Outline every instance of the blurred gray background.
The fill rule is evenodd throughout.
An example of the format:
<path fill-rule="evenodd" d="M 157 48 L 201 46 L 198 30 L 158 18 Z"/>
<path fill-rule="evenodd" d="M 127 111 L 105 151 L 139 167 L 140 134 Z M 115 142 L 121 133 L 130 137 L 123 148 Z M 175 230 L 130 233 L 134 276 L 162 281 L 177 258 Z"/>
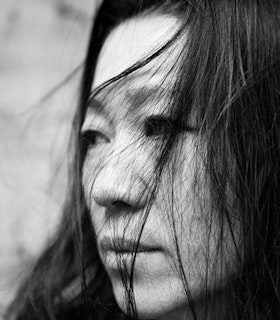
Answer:
<path fill-rule="evenodd" d="M 0 0 L 0 315 L 12 298 L 19 282 L 54 230 L 59 220 L 67 183 L 67 147 L 73 114 L 77 100 L 81 66 L 85 53 L 93 14 L 99 0 Z"/>

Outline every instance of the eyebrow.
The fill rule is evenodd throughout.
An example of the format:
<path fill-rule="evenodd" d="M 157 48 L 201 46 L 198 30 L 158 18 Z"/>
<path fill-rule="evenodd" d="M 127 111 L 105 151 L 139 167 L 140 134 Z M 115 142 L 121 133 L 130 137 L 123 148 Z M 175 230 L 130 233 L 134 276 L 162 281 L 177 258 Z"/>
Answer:
<path fill-rule="evenodd" d="M 91 109 L 93 109 L 99 113 L 102 113 L 104 111 L 105 107 L 102 101 L 99 100 L 95 97 L 97 96 L 92 96 L 89 101 L 87 107 Z"/>
<path fill-rule="evenodd" d="M 152 99 L 157 96 L 161 96 L 163 94 L 167 92 L 165 90 L 170 91 L 165 87 L 157 85 L 151 85 L 147 86 L 146 85 L 137 87 L 133 88 L 133 87 L 127 89 L 124 95 L 124 99 L 130 104 L 129 111 L 133 112 L 136 111 L 144 105 L 148 101 Z M 109 116 L 108 112 L 106 109 L 106 103 L 101 100 L 97 99 L 97 94 L 93 94 L 90 100 L 89 99 L 88 107 L 93 110 L 99 114 L 104 114 Z"/>
<path fill-rule="evenodd" d="M 104 116 L 109 119 L 110 119 L 110 116 L 108 111 L 106 110 L 105 103 L 97 98 L 96 95 L 93 95 L 89 101 L 88 106 L 87 104 L 87 109 L 88 109 L 99 115 Z"/>
<path fill-rule="evenodd" d="M 127 91 L 125 95 L 126 96 L 126 100 L 129 102 L 131 111 L 135 111 L 141 107 L 146 103 L 144 102 L 150 101 L 156 97 L 161 96 L 166 90 L 167 89 L 157 85 L 152 85 L 154 86 L 143 86 L 135 88 L 131 88 L 133 89 Z"/>

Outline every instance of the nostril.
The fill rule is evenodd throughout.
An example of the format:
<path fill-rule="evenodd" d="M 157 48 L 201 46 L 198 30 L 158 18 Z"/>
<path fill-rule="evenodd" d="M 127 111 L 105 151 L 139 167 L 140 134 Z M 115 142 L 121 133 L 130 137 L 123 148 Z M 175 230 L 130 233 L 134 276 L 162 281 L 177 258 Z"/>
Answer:
<path fill-rule="evenodd" d="M 106 167 L 106 170 L 104 169 L 100 172 L 93 183 L 90 195 L 98 206 L 102 206 L 114 211 L 117 210 L 127 211 L 143 209 L 145 207 L 148 197 L 149 193 L 146 191 L 150 190 L 137 178 L 133 177 L 129 174 L 125 176 L 125 180 L 122 180 L 123 175 L 123 171 L 119 172 L 113 168 Z"/>
<path fill-rule="evenodd" d="M 111 204 L 112 207 L 117 209 L 124 210 L 130 208 L 131 206 L 127 203 L 123 201 L 119 201 L 119 200 L 117 201 L 113 201 Z"/>

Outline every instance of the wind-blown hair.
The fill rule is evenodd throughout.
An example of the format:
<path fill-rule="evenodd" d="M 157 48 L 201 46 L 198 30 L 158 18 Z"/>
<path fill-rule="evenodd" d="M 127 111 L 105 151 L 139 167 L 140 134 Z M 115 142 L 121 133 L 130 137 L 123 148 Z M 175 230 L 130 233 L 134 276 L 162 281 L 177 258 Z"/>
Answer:
<path fill-rule="evenodd" d="M 125 319 L 114 298 L 110 281 L 99 258 L 90 217 L 83 194 L 81 175 L 86 146 L 80 132 L 88 102 L 92 95 L 91 90 L 97 59 L 108 34 L 123 21 L 142 14 L 156 13 L 176 16 L 180 24 L 174 36 L 149 57 L 138 62 L 130 68 L 101 86 L 98 90 L 102 90 L 134 73 L 180 41 L 182 49 L 176 67 L 176 80 L 173 86 L 170 107 L 175 119 L 173 129 L 165 137 L 155 173 L 156 186 L 160 181 L 161 173 L 167 164 L 171 155 L 175 153 L 181 132 L 191 112 L 195 113 L 198 128 L 199 146 L 204 145 L 203 157 L 204 173 L 211 191 L 211 208 L 215 208 L 219 223 L 217 251 L 223 256 L 226 250 L 224 246 L 224 230 L 229 228 L 235 247 L 237 274 L 224 284 L 220 292 L 222 302 L 214 319 L 243 319 L 249 320 L 278 319 L 280 312 L 280 95 L 280 2 L 273 0 L 214 0 L 104 0 L 95 18 L 88 49 L 81 86 L 80 99 L 73 127 L 74 156 L 70 173 L 71 182 L 60 227 L 51 243 L 39 258 L 28 278 L 22 285 L 15 300 L 10 309 L 10 314 L 20 319 Z M 190 294 L 186 277 L 177 252 L 187 299 L 194 319 L 196 302 Z M 211 291 L 206 282 L 204 299 L 208 305 L 203 312 L 205 319 L 211 319 Z M 136 318 L 131 278 L 127 287 L 129 311 Z M 241 244 L 235 238 L 234 229 L 239 223 Z"/>

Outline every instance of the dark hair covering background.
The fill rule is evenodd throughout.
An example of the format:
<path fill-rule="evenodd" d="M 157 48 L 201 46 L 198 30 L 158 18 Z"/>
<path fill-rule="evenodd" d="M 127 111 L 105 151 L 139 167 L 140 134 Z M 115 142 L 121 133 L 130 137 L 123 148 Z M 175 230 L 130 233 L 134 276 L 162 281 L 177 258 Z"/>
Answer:
<path fill-rule="evenodd" d="M 184 41 L 184 35 L 188 29 L 189 40 L 183 48 L 174 94 L 174 112 L 177 117 L 178 125 L 187 118 L 191 107 L 195 107 L 202 137 L 206 144 L 205 167 L 209 177 L 213 206 L 219 209 L 220 233 L 219 248 L 223 248 L 223 227 L 226 223 L 230 228 L 236 220 L 241 222 L 244 250 L 239 255 L 240 272 L 224 291 L 227 295 L 221 307 L 220 319 L 278 319 L 280 312 L 279 282 L 280 276 L 279 240 L 280 220 L 279 153 L 280 53 L 280 5 L 278 1 L 269 0 L 263 1 L 220 0 L 160 1 L 117 1 L 105 0 L 96 16 L 89 45 L 81 87 L 80 104 L 76 114 L 73 132 L 74 159 L 70 174 L 71 182 L 68 200 L 65 205 L 62 222 L 55 238 L 39 259 L 27 280 L 22 286 L 10 311 L 17 319 L 115 319 L 125 318 L 115 303 L 110 282 L 99 260 L 90 219 L 85 205 L 81 183 L 81 173 L 83 158 L 86 151 L 80 141 L 80 128 L 90 94 L 97 58 L 108 33 L 121 22 L 147 10 L 175 14 L 182 23 L 180 32 L 153 56 L 159 55 L 180 38 Z M 168 152 L 160 157 L 158 169 L 163 167 L 180 131 L 175 129 L 171 136 L 166 138 Z M 226 192 L 229 184 L 238 201 L 238 210 L 231 211 Z M 149 62 L 154 57 L 150 57 L 134 66 L 102 87 L 120 79 Z M 186 283 L 186 293 L 195 319 L 194 303 L 188 293 Z"/>

